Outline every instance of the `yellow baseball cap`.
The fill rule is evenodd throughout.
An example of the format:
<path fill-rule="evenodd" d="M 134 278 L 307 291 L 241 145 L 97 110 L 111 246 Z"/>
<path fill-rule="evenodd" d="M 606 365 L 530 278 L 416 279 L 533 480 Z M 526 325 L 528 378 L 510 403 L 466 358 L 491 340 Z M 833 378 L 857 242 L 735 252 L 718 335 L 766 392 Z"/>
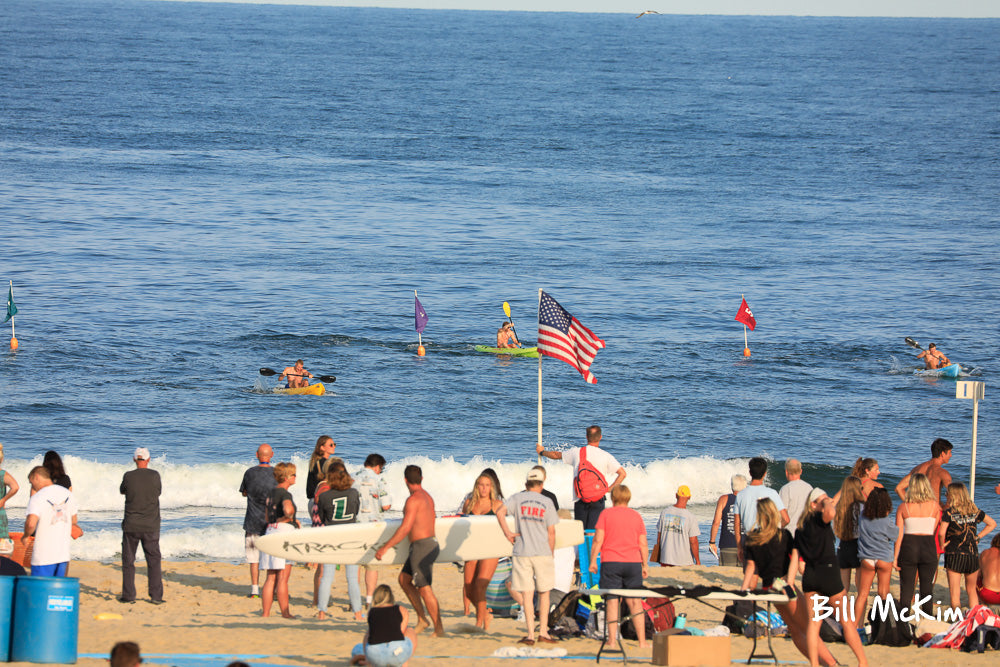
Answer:
<path fill-rule="evenodd" d="M 691 491 L 687 485 L 682 485 L 678 487 L 676 494 L 679 497 L 691 497 Z"/>

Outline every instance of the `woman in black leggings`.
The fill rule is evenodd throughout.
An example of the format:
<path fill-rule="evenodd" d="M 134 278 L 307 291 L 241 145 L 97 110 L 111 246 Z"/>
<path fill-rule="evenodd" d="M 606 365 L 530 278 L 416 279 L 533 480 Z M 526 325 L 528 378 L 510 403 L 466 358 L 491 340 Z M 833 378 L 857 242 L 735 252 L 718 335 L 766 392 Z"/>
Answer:
<path fill-rule="evenodd" d="M 900 603 L 913 613 L 912 606 L 916 580 L 919 575 L 919 600 L 924 602 L 918 607 L 925 613 L 930 614 L 934 579 L 939 560 L 934 535 L 941 514 L 940 505 L 934 497 L 928 478 L 921 473 L 913 474 L 906 492 L 906 501 L 897 509 L 896 520 L 898 535 L 895 547 L 893 567 L 900 572 Z"/>

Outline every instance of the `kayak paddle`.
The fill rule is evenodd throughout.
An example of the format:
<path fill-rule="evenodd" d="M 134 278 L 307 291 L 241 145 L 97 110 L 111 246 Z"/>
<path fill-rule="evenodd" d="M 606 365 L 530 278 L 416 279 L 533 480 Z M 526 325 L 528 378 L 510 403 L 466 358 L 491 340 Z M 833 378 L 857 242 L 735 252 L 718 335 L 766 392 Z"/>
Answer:
<path fill-rule="evenodd" d="M 516 333 L 516 329 L 513 324 L 511 317 L 511 312 L 509 304 L 505 301 L 503 304 L 503 310 L 511 324 L 512 330 L 520 345 L 520 340 Z"/>
<path fill-rule="evenodd" d="M 279 375 L 279 372 L 269 368 L 259 368 L 259 374 L 268 377 L 276 375 Z M 336 381 L 336 376 L 328 375 L 313 376 L 319 380 L 326 383 L 332 383 Z M 296 374 L 288 374 L 289 376 L 302 377 L 309 377 Z"/>

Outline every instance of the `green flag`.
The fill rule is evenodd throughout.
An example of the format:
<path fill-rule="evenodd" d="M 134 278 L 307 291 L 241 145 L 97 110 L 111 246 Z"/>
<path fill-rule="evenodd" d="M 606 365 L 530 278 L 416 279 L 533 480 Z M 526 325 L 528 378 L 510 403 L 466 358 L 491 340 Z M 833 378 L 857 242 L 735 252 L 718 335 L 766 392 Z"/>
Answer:
<path fill-rule="evenodd" d="M 18 310 L 13 300 L 12 289 L 12 282 L 11 284 L 7 302 L 7 315 L 4 321 L 5 322 L 9 321 L 15 314 L 17 314 Z"/>

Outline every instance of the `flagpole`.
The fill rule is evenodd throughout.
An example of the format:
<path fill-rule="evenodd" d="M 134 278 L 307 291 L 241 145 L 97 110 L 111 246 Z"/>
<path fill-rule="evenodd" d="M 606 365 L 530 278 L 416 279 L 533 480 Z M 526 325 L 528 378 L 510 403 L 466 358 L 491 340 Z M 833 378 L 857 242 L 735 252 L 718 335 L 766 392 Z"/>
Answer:
<path fill-rule="evenodd" d="M 425 349 L 422 344 L 422 333 L 418 330 L 418 341 L 417 356 L 425 356 Z M 415 301 L 419 301 L 418 300 L 417 290 L 414 289 Z"/>
<path fill-rule="evenodd" d="M 540 445 L 542 442 L 542 359 L 543 355 L 539 353 L 538 358 L 538 386 L 537 409 L 537 441 Z M 540 466 L 542 462 L 542 457 L 539 453 L 537 457 L 537 462 Z M 539 307 L 541 297 L 542 289 L 539 287 Z"/>
<path fill-rule="evenodd" d="M 748 345 L 747 332 L 747 326 L 745 323 L 743 324 L 744 332 L 745 346 L 743 352 L 743 356 L 749 358 L 751 355 Z M 741 294 L 741 305 L 745 300 L 745 294 Z"/>
<path fill-rule="evenodd" d="M 12 351 L 17 350 L 19 345 L 15 335 L 14 318 L 12 314 L 10 318 L 11 323 L 12 333 L 12 337 L 10 343 L 10 348 Z M 10 302 L 13 303 L 12 296 L 12 280 L 10 280 Z"/>

